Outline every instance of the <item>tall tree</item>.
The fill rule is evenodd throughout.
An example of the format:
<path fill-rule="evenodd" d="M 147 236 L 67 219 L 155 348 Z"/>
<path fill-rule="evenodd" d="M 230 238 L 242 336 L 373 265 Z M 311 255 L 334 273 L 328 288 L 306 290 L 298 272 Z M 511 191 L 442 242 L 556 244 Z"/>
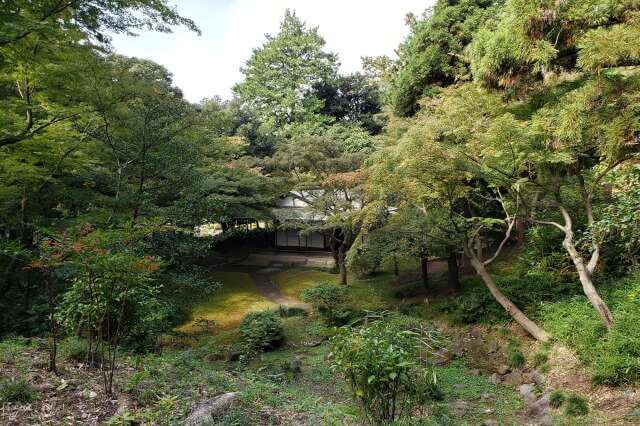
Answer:
<path fill-rule="evenodd" d="M 338 65 L 336 54 L 323 51 L 325 41 L 318 33 L 318 28 L 308 29 L 305 23 L 298 18 L 294 12 L 287 10 L 277 35 L 267 35 L 267 42 L 255 50 L 242 71 L 246 79 L 234 87 L 234 91 L 249 108 L 255 111 L 259 119 L 275 128 L 286 124 L 314 120 L 322 105 L 321 100 L 316 97 L 310 89 L 315 85 L 335 79 Z"/>

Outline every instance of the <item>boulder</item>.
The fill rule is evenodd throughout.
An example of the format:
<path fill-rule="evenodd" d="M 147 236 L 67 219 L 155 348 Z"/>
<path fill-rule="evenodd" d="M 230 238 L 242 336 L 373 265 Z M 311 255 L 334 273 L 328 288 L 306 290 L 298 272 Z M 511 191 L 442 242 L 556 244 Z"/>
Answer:
<path fill-rule="evenodd" d="M 452 353 L 454 355 L 458 357 L 460 357 L 464 356 L 465 352 L 464 348 L 461 344 L 457 342 L 454 342 L 447 347 L 448 351 Z"/>
<path fill-rule="evenodd" d="M 504 383 L 509 385 L 513 385 L 516 386 L 522 384 L 523 380 L 523 376 L 521 372 L 517 371 L 513 371 L 504 377 Z"/>
<path fill-rule="evenodd" d="M 533 386 L 529 384 L 524 384 L 519 386 L 519 392 L 525 401 L 529 402 L 533 402 L 537 400 L 537 396 L 533 393 Z"/>
<path fill-rule="evenodd" d="M 494 384 L 499 384 L 503 381 L 502 380 L 499 374 L 495 373 L 494 373 L 490 376 L 489 377 L 489 381 Z"/>
<path fill-rule="evenodd" d="M 204 401 L 199 404 L 186 419 L 184 423 L 185 426 L 200 426 L 209 425 L 226 412 L 231 406 L 234 401 L 238 396 L 240 392 L 229 392 Z"/>
<path fill-rule="evenodd" d="M 502 364 L 498 366 L 496 372 L 501 375 L 505 375 L 506 374 L 510 371 L 510 367 L 509 366 L 505 364 Z"/>

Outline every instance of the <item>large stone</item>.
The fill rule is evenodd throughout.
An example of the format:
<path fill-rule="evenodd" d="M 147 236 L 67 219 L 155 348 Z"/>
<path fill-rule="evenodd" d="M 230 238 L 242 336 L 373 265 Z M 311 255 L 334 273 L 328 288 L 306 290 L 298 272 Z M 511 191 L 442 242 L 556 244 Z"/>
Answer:
<path fill-rule="evenodd" d="M 495 373 L 494 373 L 490 376 L 489 377 L 489 381 L 494 384 L 499 384 L 503 381 L 502 380 L 499 374 Z"/>
<path fill-rule="evenodd" d="M 461 418 L 465 416 L 467 412 L 468 406 L 468 402 L 463 400 L 456 400 L 449 403 L 449 407 L 453 410 L 455 416 L 459 418 Z"/>
<path fill-rule="evenodd" d="M 240 392 L 229 392 L 204 401 L 198 405 L 184 422 L 184 426 L 200 426 L 209 425 L 224 414 L 232 405 L 234 401 L 238 396 Z"/>
<path fill-rule="evenodd" d="M 461 344 L 457 342 L 453 342 L 453 343 L 449 345 L 447 349 L 453 354 L 458 357 L 460 357 L 464 356 L 465 352 L 465 351 Z"/>
<path fill-rule="evenodd" d="M 531 425 L 552 426 L 552 421 L 549 414 L 550 406 L 549 402 L 550 400 L 550 394 L 547 393 L 539 399 L 535 401 L 526 403 L 521 418 L 521 424 L 526 425 Z"/>
<path fill-rule="evenodd" d="M 522 374 L 518 371 L 514 371 L 504 377 L 504 383 L 509 385 L 513 385 L 516 386 L 522 384 L 523 380 L 523 378 Z"/>
<path fill-rule="evenodd" d="M 499 425 L 498 421 L 491 419 L 485 419 L 483 423 L 484 426 L 499 426 Z"/>
<path fill-rule="evenodd" d="M 487 343 L 487 349 L 489 353 L 493 353 L 498 351 L 499 347 L 498 343 L 496 341 L 492 340 Z"/>
<path fill-rule="evenodd" d="M 519 392 L 523 399 L 528 402 L 532 402 L 536 401 L 537 397 L 533 392 L 533 388 L 532 385 L 528 384 L 524 384 L 519 386 Z"/>
<path fill-rule="evenodd" d="M 510 370 L 510 368 L 509 366 L 505 364 L 502 364 L 498 366 L 496 371 L 497 371 L 498 374 L 503 375 L 507 374 Z"/>

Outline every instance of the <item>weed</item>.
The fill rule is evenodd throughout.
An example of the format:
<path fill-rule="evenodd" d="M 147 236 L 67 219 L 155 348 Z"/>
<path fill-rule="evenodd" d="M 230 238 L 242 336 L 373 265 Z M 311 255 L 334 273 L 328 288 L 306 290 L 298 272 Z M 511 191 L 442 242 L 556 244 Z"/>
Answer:
<path fill-rule="evenodd" d="M 571 394 L 566 398 L 565 407 L 565 414 L 569 416 L 582 416 L 588 414 L 589 410 L 588 404 L 585 399 L 582 395 L 575 394 Z"/>
<path fill-rule="evenodd" d="M 555 408 L 560 408 L 558 407 L 562 406 L 565 401 L 566 397 L 564 392 L 556 389 L 557 390 L 555 390 L 551 392 L 549 402 L 551 406 Z"/>
<path fill-rule="evenodd" d="M 24 403 L 33 401 L 38 396 L 36 392 L 26 380 L 22 379 L 17 379 L 13 380 L 4 380 L 0 381 L 0 402 L 5 403 L 20 402 Z"/>
<path fill-rule="evenodd" d="M 506 346 L 506 350 L 508 358 L 508 363 L 511 367 L 516 368 L 522 367 L 526 363 L 526 359 L 521 349 L 521 341 L 514 339 L 508 341 Z"/>

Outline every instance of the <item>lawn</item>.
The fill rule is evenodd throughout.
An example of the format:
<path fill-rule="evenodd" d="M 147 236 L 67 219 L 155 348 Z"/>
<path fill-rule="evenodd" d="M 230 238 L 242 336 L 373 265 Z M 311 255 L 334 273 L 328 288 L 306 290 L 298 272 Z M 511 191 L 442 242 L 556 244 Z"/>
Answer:
<path fill-rule="evenodd" d="M 391 273 L 381 273 L 370 278 L 359 280 L 350 275 L 348 279 L 349 294 L 352 301 L 362 308 L 367 309 L 386 309 L 398 301 L 393 297 L 398 287 L 390 284 L 395 278 Z M 323 281 L 339 283 L 339 275 L 326 272 L 301 268 L 294 268 L 285 270 L 273 276 L 272 280 L 286 296 L 298 300 L 302 300 L 302 292 L 316 283 Z"/>
<path fill-rule="evenodd" d="M 230 272 L 216 272 L 212 275 L 212 279 L 222 283 L 222 289 L 202 303 L 196 306 L 191 312 L 190 321 L 177 329 L 182 332 L 191 332 L 198 331 L 195 321 L 202 319 L 214 321 L 216 325 L 216 330 L 226 330 L 238 326 L 247 312 L 278 308 L 277 305 L 267 300 L 262 290 L 256 287 L 248 273 Z"/>

